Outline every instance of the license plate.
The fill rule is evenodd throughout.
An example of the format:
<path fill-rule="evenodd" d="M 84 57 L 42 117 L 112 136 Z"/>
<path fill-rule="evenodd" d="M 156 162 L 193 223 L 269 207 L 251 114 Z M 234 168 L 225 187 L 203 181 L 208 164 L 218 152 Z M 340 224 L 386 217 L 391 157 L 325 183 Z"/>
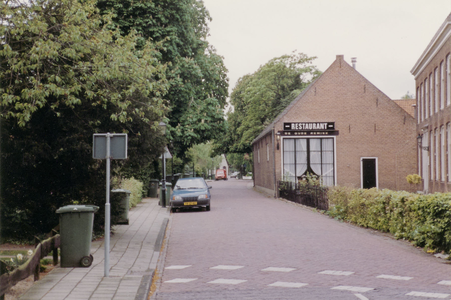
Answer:
<path fill-rule="evenodd" d="M 184 202 L 184 205 L 197 205 L 197 202 Z"/>

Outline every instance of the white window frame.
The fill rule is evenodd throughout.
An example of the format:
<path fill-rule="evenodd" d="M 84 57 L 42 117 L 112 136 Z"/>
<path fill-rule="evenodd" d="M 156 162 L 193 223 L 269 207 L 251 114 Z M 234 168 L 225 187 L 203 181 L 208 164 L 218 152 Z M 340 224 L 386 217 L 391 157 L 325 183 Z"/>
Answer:
<path fill-rule="evenodd" d="M 269 148 L 269 144 L 266 144 L 267 159 L 268 163 L 269 162 L 270 154 Z"/>
<path fill-rule="evenodd" d="M 430 108 L 429 112 L 431 117 L 434 113 L 434 107 L 435 105 L 434 101 L 433 86 L 433 79 L 432 72 L 429 77 L 429 96 Z"/>
<path fill-rule="evenodd" d="M 435 139 L 435 173 L 436 171 L 435 177 L 436 181 L 439 181 L 440 179 L 439 167 L 440 165 L 439 158 L 440 142 L 439 133 L 439 129 L 437 128 L 436 127 L 434 131 Z"/>
<path fill-rule="evenodd" d="M 440 64 L 440 109 L 443 110 L 445 106 L 445 64 L 443 60 Z"/>
<path fill-rule="evenodd" d="M 447 155 L 447 176 L 448 182 L 451 182 L 451 176 L 449 176 L 449 172 L 451 171 L 451 123 L 448 122 L 446 125 L 447 139 L 447 147 L 446 151 Z"/>
<path fill-rule="evenodd" d="M 447 69 L 446 71 L 447 75 L 446 82 L 447 90 L 446 94 L 447 94 L 446 100 L 447 98 L 446 104 L 447 106 L 451 105 L 451 55 L 449 54 L 448 54 L 446 59 L 447 63 L 446 65 Z"/>
<path fill-rule="evenodd" d="M 434 181 L 435 177 L 435 172 L 434 155 L 435 151 L 434 149 L 435 145 L 434 136 L 434 131 L 431 130 L 430 133 L 430 154 L 431 152 L 430 159 L 430 180 L 433 181 Z"/>
<path fill-rule="evenodd" d="M 434 71 L 434 89 L 435 107 L 435 113 L 438 113 L 439 109 L 439 101 L 440 103 L 439 94 L 439 71 L 437 66 Z"/>
<path fill-rule="evenodd" d="M 361 185 L 361 189 L 363 189 L 363 160 L 366 159 L 375 159 L 376 169 L 376 188 L 379 188 L 379 181 L 378 176 L 379 178 L 378 169 L 378 157 L 361 157 L 360 160 L 360 175 Z"/>
<path fill-rule="evenodd" d="M 446 145 L 445 132 L 445 128 L 443 124 L 440 128 L 440 167 L 441 181 L 444 182 L 446 181 L 446 177 L 445 158 L 445 154 L 446 148 L 445 150 Z"/>

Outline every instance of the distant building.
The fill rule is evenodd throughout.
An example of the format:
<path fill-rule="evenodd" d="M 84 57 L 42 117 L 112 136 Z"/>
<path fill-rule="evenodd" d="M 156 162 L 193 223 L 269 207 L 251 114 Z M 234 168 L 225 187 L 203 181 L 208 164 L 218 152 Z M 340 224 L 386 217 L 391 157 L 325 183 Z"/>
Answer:
<path fill-rule="evenodd" d="M 451 15 L 446 18 L 416 63 L 411 71 L 415 78 L 416 86 L 417 109 L 416 120 L 417 124 L 418 154 L 418 173 L 423 179 L 424 191 L 428 193 L 439 192 L 449 192 L 451 189 L 451 179 L 450 175 L 451 167 L 451 86 Z"/>
<path fill-rule="evenodd" d="M 357 188 L 388 188 L 394 190 L 411 189 L 405 177 L 416 172 L 416 153 L 417 143 L 415 131 L 416 126 L 414 118 L 377 88 L 345 61 L 343 55 L 337 55 L 336 59 L 328 69 L 296 98 L 252 143 L 254 159 L 254 183 L 256 188 L 269 194 L 276 194 L 278 181 L 282 180 L 295 181 L 302 180 L 308 172 L 321 177 L 323 184 L 330 186 L 339 185 Z"/>

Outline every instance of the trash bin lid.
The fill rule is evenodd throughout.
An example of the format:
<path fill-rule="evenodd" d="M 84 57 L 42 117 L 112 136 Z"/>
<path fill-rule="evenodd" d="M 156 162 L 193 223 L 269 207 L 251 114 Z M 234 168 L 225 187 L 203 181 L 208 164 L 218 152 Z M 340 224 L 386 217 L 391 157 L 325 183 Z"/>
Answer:
<path fill-rule="evenodd" d="M 124 189 L 117 189 L 110 191 L 113 192 L 121 192 L 129 194 L 131 194 L 131 191 Z"/>
<path fill-rule="evenodd" d="M 56 213 L 71 213 L 90 212 L 96 212 L 99 208 L 98 206 L 92 205 L 69 205 L 62 207 L 57 210 Z"/>

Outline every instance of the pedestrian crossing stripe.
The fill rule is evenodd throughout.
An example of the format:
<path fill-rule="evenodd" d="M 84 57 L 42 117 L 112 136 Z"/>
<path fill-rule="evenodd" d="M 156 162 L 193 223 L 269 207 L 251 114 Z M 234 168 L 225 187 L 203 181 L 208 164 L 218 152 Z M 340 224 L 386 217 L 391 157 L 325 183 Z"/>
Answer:
<path fill-rule="evenodd" d="M 208 282 L 208 283 L 215 284 L 227 284 L 234 285 L 246 282 L 247 280 L 229 279 L 216 279 L 216 280 Z"/>
<path fill-rule="evenodd" d="M 405 281 L 413 279 L 413 277 L 394 276 L 392 275 L 380 275 L 375 278 L 387 279 L 400 280 L 405 280 Z"/>
<path fill-rule="evenodd" d="M 334 287 L 331 289 L 338 290 L 343 290 L 355 292 L 361 293 L 366 292 L 373 290 L 375 289 L 373 288 L 364 287 L 346 286 L 336 286 L 338 287 Z"/>
<path fill-rule="evenodd" d="M 212 267 L 209 269 L 218 270 L 236 270 L 242 268 L 244 268 L 244 266 L 240 266 L 226 265 L 217 265 L 219 266 Z"/>
<path fill-rule="evenodd" d="M 342 276 L 348 276 L 354 274 L 354 272 L 346 271 L 336 271 L 330 270 L 326 270 L 318 273 L 319 274 L 331 275 Z"/>
<path fill-rule="evenodd" d="M 262 271 L 275 272 L 290 272 L 296 270 L 295 268 L 288 268 L 272 267 L 267 267 L 269 268 L 262 269 Z"/>
<path fill-rule="evenodd" d="M 446 298 L 451 295 L 447 294 L 437 293 L 430 293 L 422 292 L 412 291 L 412 292 L 405 294 L 408 296 L 426 297 L 433 298 Z"/>
<path fill-rule="evenodd" d="M 443 285 L 450 285 L 451 287 L 451 281 L 444 280 L 439 282 L 436 284 Z"/>
<path fill-rule="evenodd" d="M 280 281 L 273 283 L 268 285 L 268 286 L 275 287 L 284 287 L 295 288 L 299 288 L 308 285 L 307 283 L 288 282 L 281 282 Z"/>

